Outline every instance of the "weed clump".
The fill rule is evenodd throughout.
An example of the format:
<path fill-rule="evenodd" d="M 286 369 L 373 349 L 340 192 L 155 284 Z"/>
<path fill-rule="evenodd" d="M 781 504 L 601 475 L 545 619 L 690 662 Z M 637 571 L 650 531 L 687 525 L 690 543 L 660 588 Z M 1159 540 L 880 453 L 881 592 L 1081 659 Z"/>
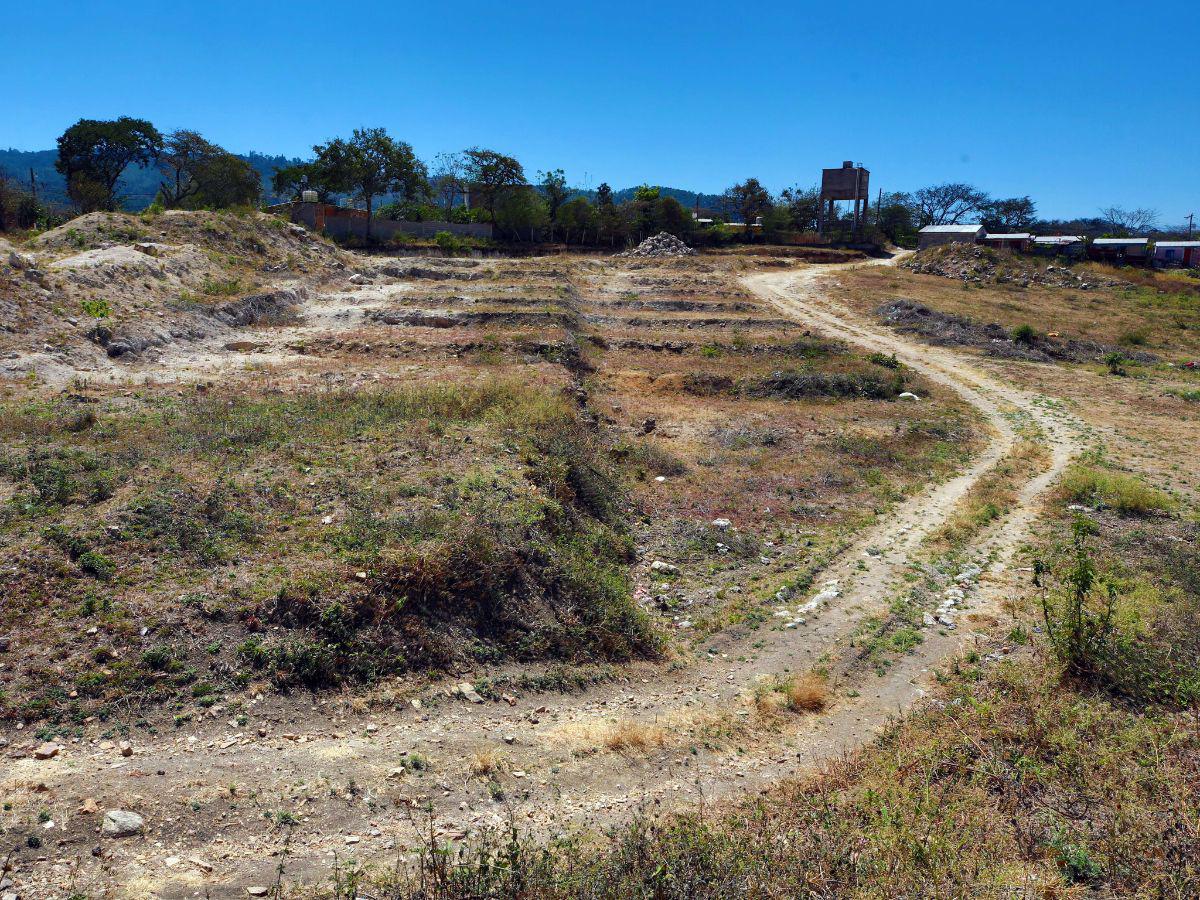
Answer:
<path fill-rule="evenodd" d="M 1135 476 L 1112 472 L 1086 465 L 1078 465 L 1068 471 L 1062 481 L 1061 494 L 1068 501 L 1103 508 L 1112 508 L 1122 515 L 1135 516 L 1170 513 L 1175 509 L 1175 502 L 1164 492 L 1150 486 Z"/>

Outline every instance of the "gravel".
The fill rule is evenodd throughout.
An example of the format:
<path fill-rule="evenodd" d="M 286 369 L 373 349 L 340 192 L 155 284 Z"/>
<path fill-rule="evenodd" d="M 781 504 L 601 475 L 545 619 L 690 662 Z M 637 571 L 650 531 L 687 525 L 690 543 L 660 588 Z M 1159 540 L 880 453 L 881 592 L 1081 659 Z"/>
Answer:
<path fill-rule="evenodd" d="M 666 232 L 662 232 L 644 240 L 637 247 L 616 255 L 620 257 L 633 258 L 679 257 L 696 255 L 696 250 L 690 247 L 677 237 Z"/>

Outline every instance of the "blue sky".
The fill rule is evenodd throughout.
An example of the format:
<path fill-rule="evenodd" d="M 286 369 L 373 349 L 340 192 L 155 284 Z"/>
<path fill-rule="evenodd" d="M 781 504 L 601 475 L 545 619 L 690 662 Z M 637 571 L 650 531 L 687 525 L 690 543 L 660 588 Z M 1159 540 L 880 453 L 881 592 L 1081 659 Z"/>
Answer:
<path fill-rule="evenodd" d="M 909 189 L 941 181 L 969 181 L 998 196 L 1031 194 L 1044 215 L 1090 215 L 1106 205 L 1154 207 L 1168 224 L 1200 210 L 1200 68 L 1195 0 L 1145 5 L 1109 2 L 790 2 L 496 3 L 318 2 L 12 2 L 0 16 L 10 37 L 0 58 L 0 146 L 44 150 L 74 120 L 136 114 L 164 128 L 194 127 L 230 149 L 306 155 L 311 145 L 363 125 L 383 125 L 425 157 L 478 144 L 515 154 L 529 171 L 562 166 L 574 184 L 662 184 L 714 192 L 753 174 L 773 189 L 816 183 L 821 168 L 852 158 L 871 168 L 873 188 Z"/>

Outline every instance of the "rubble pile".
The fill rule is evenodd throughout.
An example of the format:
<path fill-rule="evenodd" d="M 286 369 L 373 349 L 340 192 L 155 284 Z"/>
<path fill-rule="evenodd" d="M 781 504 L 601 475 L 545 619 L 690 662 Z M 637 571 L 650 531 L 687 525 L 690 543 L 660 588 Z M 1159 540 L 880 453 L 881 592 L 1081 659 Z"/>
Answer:
<path fill-rule="evenodd" d="M 696 255 L 696 250 L 690 247 L 677 237 L 666 232 L 662 232 L 644 240 L 637 247 L 616 255 L 620 257 L 645 258 L 674 257 L 692 256 Z"/>
<path fill-rule="evenodd" d="M 1120 283 L 1088 272 L 1078 272 L 1067 266 L 1051 265 L 1041 266 L 1033 260 L 980 246 L 961 244 L 935 248 L 920 252 L 900 265 L 916 273 L 956 279 L 975 284 L 1012 284 L 1022 287 L 1034 285 L 1084 290 L 1116 286 Z"/>

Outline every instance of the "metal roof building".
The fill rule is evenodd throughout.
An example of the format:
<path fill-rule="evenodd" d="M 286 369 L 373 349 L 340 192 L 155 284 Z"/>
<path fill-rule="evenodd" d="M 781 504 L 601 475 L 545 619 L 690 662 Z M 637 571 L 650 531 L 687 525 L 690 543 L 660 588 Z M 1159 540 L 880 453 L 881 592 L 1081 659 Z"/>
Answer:
<path fill-rule="evenodd" d="M 1114 262 L 1135 261 L 1142 262 L 1148 259 L 1150 238 L 1146 237 L 1132 237 L 1128 238 L 1100 238 L 1093 240 L 1089 248 L 1089 258 Z"/>
<path fill-rule="evenodd" d="M 923 227 L 918 234 L 918 249 L 925 249 L 936 246 L 954 243 L 975 243 L 981 240 L 985 234 L 985 230 L 981 224 L 956 224 L 954 225 L 932 225 Z"/>
<path fill-rule="evenodd" d="M 1155 263 L 1160 265 L 1169 266 L 1200 267 L 1200 241 L 1160 241 L 1155 244 L 1153 258 Z"/>

